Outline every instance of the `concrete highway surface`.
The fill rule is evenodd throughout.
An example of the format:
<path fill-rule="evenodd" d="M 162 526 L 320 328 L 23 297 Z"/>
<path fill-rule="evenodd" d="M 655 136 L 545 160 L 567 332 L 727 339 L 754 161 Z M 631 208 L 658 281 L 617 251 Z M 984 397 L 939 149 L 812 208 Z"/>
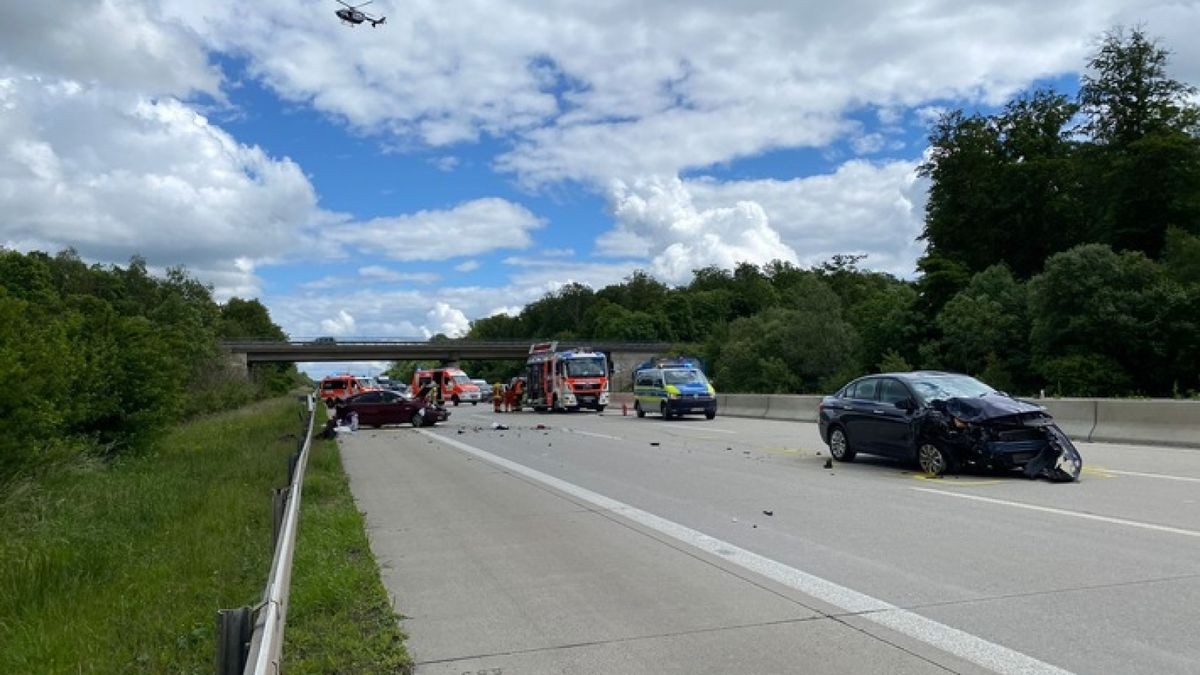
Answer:
<path fill-rule="evenodd" d="M 341 438 L 344 461 L 387 586 L 401 614 L 418 673 L 1177 673 L 1200 673 L 1200 450 L 1080 443 L 1086 469 L 1079 483 L 1065 485 L 982 473 L 926 481 L 912 467 L 866 456 L 825 469 L 828 453 L 813 424 L 727 418 L 666 421 L 615 414 L 495 414 L 481 407 L 459 407 L 449 422 L 429 431 L 404 428 L 364 429 Z M 494 421 L 511 426 L 506 432 L 489 428 Z"/>

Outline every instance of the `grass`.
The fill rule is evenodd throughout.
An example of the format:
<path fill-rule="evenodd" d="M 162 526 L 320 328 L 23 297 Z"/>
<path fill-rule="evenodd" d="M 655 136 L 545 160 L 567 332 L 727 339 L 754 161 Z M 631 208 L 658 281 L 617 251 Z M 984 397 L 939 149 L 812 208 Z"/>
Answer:
<path fill-rule="evenodd" d="M 410 673 L 412 668 L 394 612 L 380 580 L 378 567 L 369 547 L 362 516 L 353 501 L 335 440 L 315 440 L 311 451 L 302 498 L 300 527 L 285 635 L 285 672 L 290 673 Z M 319 413 L 318 426 L 324 418 Z"/>
<path fill-rule="evenodd" d="M 286 483 L 287 458 L 295 449 L 300 427 L 297 401 L 286 397 L 183 424 L 146 455 L 112 464 L 81 465 L 30 481 L 6 485 L 0 497 L 0 673 L 212 673 L 215 648 L 215 611 L 258 602 L 265 584 L 271 559 L 270 489 Z M 342 612 L 343 620 L 354 622 L 369 655 L 384 623 L 376 616 L 360 615 L 339 605 L 335 602 L 289 616 L 288 633 L 305 634 L 307 624 L 320 620 L 322 611 Z M 305 537 L 301 519 L 301 545 L 341 545 L 333 536 Z M 363 538 L 361 521 L 344 520 L 326 526 L 357 528 L 344 536 Z M 338 559 L 342 551 L 306 551 L 304 557 Z M 327 492 L 319 483 L 338 483 L 336 478 L 322 477 L 304 499 Z M 311 580 L 296 578 L 292 587 L 307 596 Z M 320 644 L 314 641 L 305 660 L 320 658 Z M 326 473 L 329 460 L 317 460 L 310 467 Z M 342 597 L 347 607 L 357 607 L 365 600 Z"/>

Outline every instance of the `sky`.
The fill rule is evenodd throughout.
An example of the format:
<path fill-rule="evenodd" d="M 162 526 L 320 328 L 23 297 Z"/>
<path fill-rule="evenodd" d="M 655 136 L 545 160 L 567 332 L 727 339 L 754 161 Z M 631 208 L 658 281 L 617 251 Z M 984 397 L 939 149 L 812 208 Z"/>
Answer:
<path fill-rule="evenodd" d="M 519 308 L 568 282 L 604 286 L 641 269 L 670 284 L 687 283 L 693 268 L 780 259 L 810 266 L 837 254 L 866 254 L 865 266 L 912 278 L 928 184 L 917 175 L 930 124 L 945 109 L 990 110 L 1032 86 L 1052 86 L 1072 94 L 1099 35 L 1115 26 L 1141 26 L 1173 50 L 1173 76 L 1200 83 L 1200 1 L 958 1 L 938 0 L 569 2 L 561 0 L 378 0 L 363 9 L 388 18 L 379 28 L 343 25 L 334 14 L 336 0 L 68 0 L 34 3 L 0 1 L 0 246 L 20 250 L 73 248 L 87 261 L 122 264 L 139 254 L 156 270 L 181 264 L 213 287 L 216 298 L 258 297 L 292 337 L 460 335 L 476 319 Z"/>

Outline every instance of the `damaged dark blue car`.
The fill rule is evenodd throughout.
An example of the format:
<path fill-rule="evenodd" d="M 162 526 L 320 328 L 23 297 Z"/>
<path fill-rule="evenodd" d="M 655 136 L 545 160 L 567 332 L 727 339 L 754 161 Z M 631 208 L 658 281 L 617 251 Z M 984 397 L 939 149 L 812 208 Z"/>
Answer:
<path fill-rule="evenodd" d="M 884 456 L 915 462 L 927 475 L 936 476 L 969 468 L 992 470 L 1019 470 L 1031 478 L 1043 477 L 1056 482 L 1077 481 L 1083 465 L 1077 449 L 1042 407 L 1009 396 L 967 375 L 930 371 L 872 375 L 852 381 L 820 404 L 818 420 L 821 436 L 836 461 L 850 462 L 860 453 Z"/>

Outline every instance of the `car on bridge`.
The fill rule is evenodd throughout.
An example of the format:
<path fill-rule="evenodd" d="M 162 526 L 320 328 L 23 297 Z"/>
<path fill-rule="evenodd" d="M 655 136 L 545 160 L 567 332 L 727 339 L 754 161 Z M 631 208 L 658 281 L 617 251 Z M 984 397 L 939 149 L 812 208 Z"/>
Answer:
<path fill-rule="evenodd" d="M 823 400 L 818 409 L 818 423 L 821 436 L 835 461 L 850 462 L 860 453 L 891 457 L 916 463 L 930 477 L 971 467 L 995 470 L 1019 469 L 1030 478 L 1041 476 L 1060 483 L 1077 480 L 1083 465 L 1077 449 L 1042 407 L 1009 396 L 974 378 L 961 374 L 931 371 L 885 373 L 858 378 Z"/>
<path fill-rule="evenodd" d="M 387 424 L 410 424 L 414 427 L 432 426 L 441 421 L 446 421 L 450 415 L 448 411 L 423 397 L 408 398 L 396 392 L 384 390 L 361 393 L 352 397 L 335 407 L 335 415 L 337 419 L 347 419 L 353 414 L 357 415 L 359 425 L 377 428 Z"/>

